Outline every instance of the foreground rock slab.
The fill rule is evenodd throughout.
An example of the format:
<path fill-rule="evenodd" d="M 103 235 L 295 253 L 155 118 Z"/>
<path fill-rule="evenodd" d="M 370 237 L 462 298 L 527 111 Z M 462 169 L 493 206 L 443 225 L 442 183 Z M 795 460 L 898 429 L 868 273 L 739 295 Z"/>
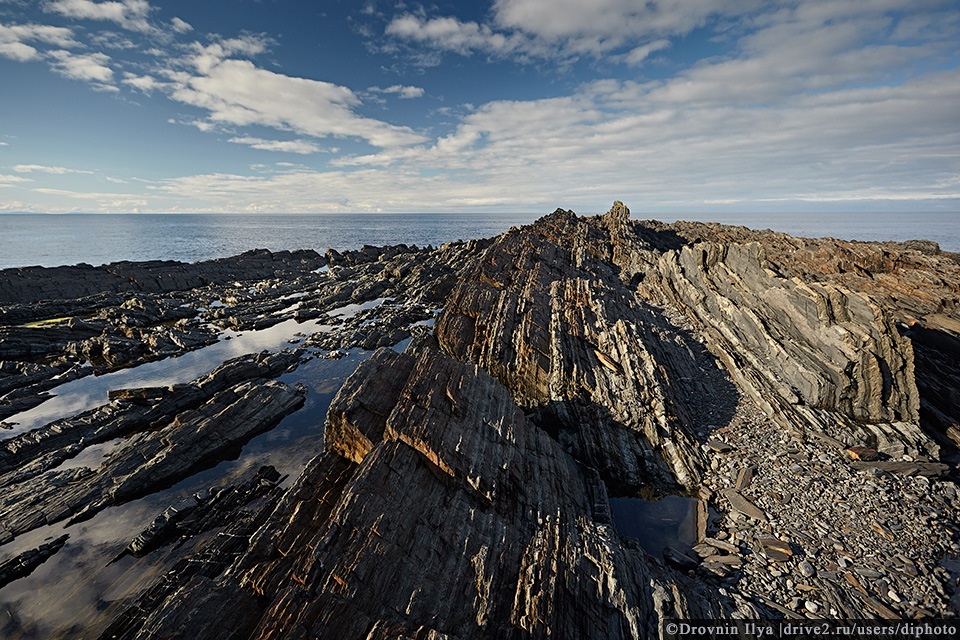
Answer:
<path fill-rule="evenodd" d="M 327 452 L 313 462 L 263 529 L 254 537 L 250 550 L 213 582 L 189 583 L 170 595 L 137 632 L 119 637 L 187 637 L 177 629 L 189 627 L 194 638 L 217 637 L 207 622 L 224 616 L 238 597 L 249 606 L 232 631 L 239 638 L 358 638 L 412 635 L 458 638 L 524 637 L 647 637 L 655 633 L 660 620 L 676 616 L 727 616 L 745 605 L 667 569 L 635 547 L 623 544 L 612 528 L 605 491 L 595 472 L 580 465 L 541 429 L 529 423 L 503 386 L 475 366 L 461 363 L 426 345 L 409 353 L 379 352 L 348 381 L 329 411 L 329 422 L 341 425 L 327 431 Z M 362 461 L 350 463 L 335 452 L 348 452 Z"/>

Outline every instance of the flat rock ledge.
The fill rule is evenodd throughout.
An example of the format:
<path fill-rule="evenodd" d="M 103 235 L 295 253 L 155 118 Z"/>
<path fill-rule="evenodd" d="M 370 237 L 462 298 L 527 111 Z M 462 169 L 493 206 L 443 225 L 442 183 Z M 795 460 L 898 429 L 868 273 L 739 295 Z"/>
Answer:
<path fill-rule="evenodd" d="M 262 328 L 290 318 L 313 319 L 344 305 L 380 305 L 334 321 L 342 331 L 313 333 L 302 345 L 327 350 L 359 346 L 372 349 L 412 337 L 403 353 L 380 347 L 343 384 L 325 416 L 324 447 L 285 492 L 269 471 L 227 491 L 240 510 L 218 511 L 207 494 L 170 507 L 127 551 L 141 555 L 192 528 L 218 531 L 115 616 L 101 638 L 384 639 L 654 638 L 667 620 L 690 618 L 916 618 L 960 616 L 960 500 L 956 487 L 960 426 L 960 261 L 928 242 L 856 243 L 697 223 L 638 222 L 619 201 L 606 215 L 584 218 L 563 209 L 495 238 L 434 248 L 368 248 L 354 253 L 250 255 L 256 267 L 233 279 L 225 262 L 207 266 L 219 279 L 195 283 L 203 272 L 163 263 L 123 272 L 180 275 L 135 287 L 131 296 L 171 313 L 187 304 L 184 332 L 200 331 L 200 319 L 237 330 Z M 119 394 L 105 407 L 8 440 L 0 458 L 0 535 L 9 538 L 47 522 L 81 518 L 181 476 L 226 445 L 263 430 L 303 403 L 296 390 L 272 379 L 298 362 L 303 351 L 227 362 L 246 371 L 176 389 L 143 389 Z M 71 371 L 78 342 L 119 337 L 112 327 L 160 329 L 128 310 L 103 313 L 91 328 L 74 322 L 34 351 L 13 331 L 15 363 L 0 369 L 11 403 L 45 391 L 42 380 Z M 695 544 L 652 553 L 616 528 L 611 496 L 656 498 L 671 493 L 693 499 Z M 110 273 L 68 272 L 85 299 L 46 301 L 38 278 L 7 286 L 29 292 L 22 305 L 11 293 L 9 315 L 21 322 L 54 309 L 86 310 L 101 295 L 113 309 L 126 291 Z M 82 434 L 108 439 L 117 432 L 129 439 L 99 470 L 52 471 Z M 152 357 L 132 346 L 124 363 Z"/>

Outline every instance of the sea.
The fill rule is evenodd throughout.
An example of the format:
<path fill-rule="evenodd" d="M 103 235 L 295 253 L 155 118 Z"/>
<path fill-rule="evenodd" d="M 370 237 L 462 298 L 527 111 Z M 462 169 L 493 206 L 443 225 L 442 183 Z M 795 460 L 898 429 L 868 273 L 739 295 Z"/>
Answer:
<path fill-rule="evenodd" d="M 543 213 L 419 213 L 362 214 L 0 214 L 0 268 L 31 266 L 54 266 L 84 263 L 97 265 L 124 260 L 172 260 L 190 262 L 234 255 L 252 249 L 284 250 L 303 249 L 357 249 L 364 245 L 402 244 L 423 246 L 494 236 L 539 218 Z M 770 229 L 804 237 L 831 237 L 846 240 L 889 240 L 928 239 L 939 243 L 942 250 L 960 253 L 960 212 L 742 213 L 661 214 L 633 212 L 632 219 L 686 220 L 740 225 L 755 229 Z"/>

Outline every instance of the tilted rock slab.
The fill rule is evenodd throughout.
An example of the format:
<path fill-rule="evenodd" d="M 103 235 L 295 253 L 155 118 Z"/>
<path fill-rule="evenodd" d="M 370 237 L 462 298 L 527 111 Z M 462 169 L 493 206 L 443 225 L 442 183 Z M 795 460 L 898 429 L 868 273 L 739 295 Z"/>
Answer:
<path fill-rule="evenodd" d="M 313 461 L 254 540 L 249 551 L 215 581 L 186 583 L 124 638 L 219 638 L 209 621 L 230 619 L 234 638 L 534 638 L 642 638 L 658 636 L 660 621 L 677 616 L 726 617 L 738 609 L 750 614 L 750 607 L 667 569 L 633 546 L 625 546 L 611 528 L 605 491 L 593 471 L 577 463 L 556 441 L 526 419 L 505 388 L 476 366 L 459 362 L 426 345 L 412 353 L 399 354 L 382 350 L 352 376 L 330 408 L 326 452 Z"/>
<path fill-rule="evenodd" d="M 913 351 L 910 341 L 899 334 L 890 316 L 869 298 L 838 286 L 783 278 L 766 266 L 761 245 L 702 243 L 664 254 L 643 284 L 650 297 L 671 300 L 702 326 L 739 386 L 788 427 L 810 428 L 852 444 L 865 443 L 893 456 L 908 453 L 937 456 L 940 448 L 919 429 L 919 398 L 914 377 Z"/>
<path fill-rule="evenodd" d="M 745 245 L 756 243 L 761 245 L 766 264 L 787 279 L 799 278 L 802 282 L 831 284 L 868 298 L 894 318 L 902 335 L 911 340 L 914 356 L 914 373 L 920 396 L 920 423 L 926 432 L 954 452 L 960 447 L 960 374 L 960 254 L 942 251 L 936 243 L 923 240 L 901 242 L 871 242 L 847 241 L 830 238 L 801 238 L 767 230 L 761 231 L 712 223 L 678 222 L 667 224 L 653 221 L 627 223 L 631 233 L 673 239 L 662 247 L 675 250 L 702 242 Z"/>
<path fill-rule="evenodd" d="M 713 366 L 712 359 L 694 337 L 673 323 L 662 309 L 652 305 L 622 280 L 612 260 L 610 233 L 602 226 L 561 209 L 530 226 L 501 235 L 482 253 L 452 295 L 436 325 L 435 333 L 443 350 L 458 359 L 475 362 L 509 389 L 519 404 L 540 414 L 540 422 L 575 452 L 577 458 L 594 467 L 612 484 L 632 491 L 651 484 L 664 488 L 697 485 L 703 459 L 690 427 L 692 411 L 687 400 L 703 393 L 735 393 L 731 384 L 728 390 L 696 388 L 703 367 Z"/>
<path fill-rule="evenodd" d="M 173 385 L 158 390 L 158 396 L 144 406 L 121 398 L 101 406 L 0 441 L 0 487 L 21 483 L 58 465 L 64 460 L 74 456 L 85 447 L 139 432 L 159 429 L 174 421 L 177 415 L 198 407 L 217 393 L 246 380 L 276 377 L 296 366 L 304 353 L 298 349 L 277 353 L 264 352 L 233 358 L 190 383 Z"/>

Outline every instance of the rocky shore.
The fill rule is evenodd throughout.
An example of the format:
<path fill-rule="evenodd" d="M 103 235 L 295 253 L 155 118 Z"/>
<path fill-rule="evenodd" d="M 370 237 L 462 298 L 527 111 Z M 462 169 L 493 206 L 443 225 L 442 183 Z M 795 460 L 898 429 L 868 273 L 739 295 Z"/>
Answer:
<path fill-rule="evenodd" d="M 606 215 L 585 218 L 563 209 L 495 238 L 422 248 L 401 245 L 344 252 L 256 252 L 190 265 L 162 262 L 0 270 L 0 421 L 0 597 L 10 612 L 0 626 L 4 637 L 191 638 L 427 638 L 656 638 L 667 620 L 690 618 L 856 618 L 911 619 L 960 616 L 960 258 L 926 241 L 875 243 L 803 238 L 714 224 L 635 221 L 619 201 Z M 139 588 L 106 585 L 86 623 L 54 628 L 26 618 L 4 595 L 80 545 L 75 534 L 87 522 L 166 491 L 171 497 L 128 536 L 103 544 L 94 562 L 136 568 L 153 561 L 150 583 Z M 284 336 L 282 347 L 236 355 L 174 384 L 119 386 L 77 410 L 48 408 L 69 386 L 140 370 L 267 334 Z M 301 415 L 317 428 L 296 444 L 305 460 L 288 478 L 267 463 L 186 495 L 171 492 L 200 473 L 207 478 L 289 417 Z M 673 495 L 689 503 L 689 539 L 667 543 L 623 527 L 624 509 Z M 349 354 L 360 363 L 346 380 L 307 385 L 296 376 Z M 333 398 L 318 411 L 314 398 L 325 393 Z"/>

